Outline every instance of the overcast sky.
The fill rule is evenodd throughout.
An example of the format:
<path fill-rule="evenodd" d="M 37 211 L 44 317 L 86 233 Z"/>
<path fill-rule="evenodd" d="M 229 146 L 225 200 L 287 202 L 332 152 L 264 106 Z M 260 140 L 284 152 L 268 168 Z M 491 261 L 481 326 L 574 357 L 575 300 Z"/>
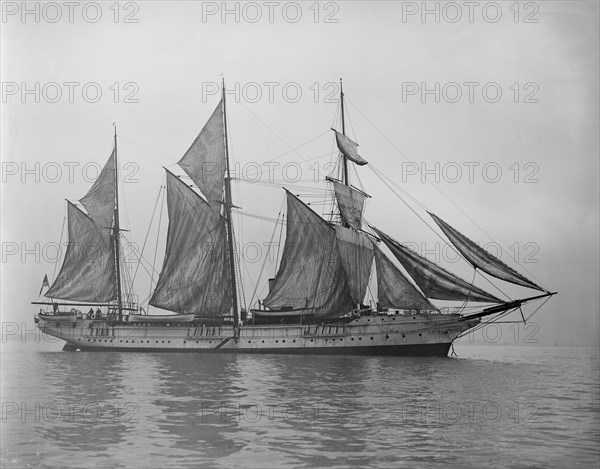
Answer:
<path fill-rule="evenodd" d="M 123 223 L 133 244 L 142 247 L 164 175 L 163 166 L 172 166 L 184 153 L 218 103 L 218 88 L 222 73 L 227 81 L 231 151 L 238 177 L 256 178 L 256 168 L 262 171 L 261 183 L 234 183 L 234 202 L 248 213 L 275 219 L 285 196 L 280 184 L 298 179 L 302 187 L 325 187 L 322 181 L 336 155 L 330 127 L 338 121 L 338 79 L 343 76 L 349 117 L 348 131 L 374 170 L 384 174 L 461 232 L 484 245 L 492 240 L 503 246 L 502 260 L 558 294 L 534 317 L 542 344 L 593 344 L 598 342 L 599 293 L 598 202 L 598 3 L 594 1 L 544 2 L 481 2 L 471 10 L 463 3 L 427 3 L 425 13 L 421 2 L 340 2 L 228 3 L 224 13 L 221 2 L 143 2 L 64 5 L 29 3 L 25 15 L 21 1 L 2 4 L 2 321 L 31 322 L 43 275 L 53 278 L 56 249 L 66 211 L 64 198 L 75 201 L 83 196 L 112 149 L 113 121 L 118 124 Z M 437 236 L 367 167 L 359 168 L 360 183 L 370 195 L 366 220 L 470 280 L 473 271 L 453 258 Z M 236 215 L 237 240 L 245 247 L 243 269 L 246 302 L 250 301 L 274 227 L 271 221 Z M 141 269 L 135 284 L 141 300 L 149 296 L 149 278 Z M 143 256 L 153 260 L 157 229 L 155 221 Z M 258 289 L 264 298 L 266 279 L 275 273 L 275 263 L 267 262 Z M 531 291 L 494 282 L 512 297 L 529 296 Z M 157 270 L 164 251 L 164 236 L 158 239 Z M 253 242 L 263 248 L 257 260 Z M 307 195 L 315 191 L 302 188 L 293 191 Z M 499 293 L 480 279 L 477 284 Z M 425 182 L 416 168 L 427 170 Z"/>

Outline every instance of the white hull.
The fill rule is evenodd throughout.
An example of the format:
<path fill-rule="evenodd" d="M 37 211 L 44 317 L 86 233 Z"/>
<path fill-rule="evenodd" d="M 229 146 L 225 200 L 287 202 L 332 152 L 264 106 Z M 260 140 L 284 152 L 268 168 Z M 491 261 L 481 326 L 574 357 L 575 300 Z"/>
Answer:
<path fill-rule="evenodd" d="M 60 323 L 40 321 L 38 326 L 44 333 L 67 341 L 66 350 L 99 351 L 166 352 L 261 353 L 326 354 L 433 355 L 446 356 L 453 341 L 464 332 L 479 323 L 479 319 L 469 320 L 461 319 L 459 315 L 434 315 L 416 314 L 390 316 L 384 315 L 362 316 L 347 323 L 310 325 L 293 324 L 285 325 L 241 325 L 237 340 L 232 325 L 212 326 L 192 326 L 185 324 L 174 324 L 166 325 L 143 323 L 112 325 L 103 320 L 79 320 L 74 323 Z"/>

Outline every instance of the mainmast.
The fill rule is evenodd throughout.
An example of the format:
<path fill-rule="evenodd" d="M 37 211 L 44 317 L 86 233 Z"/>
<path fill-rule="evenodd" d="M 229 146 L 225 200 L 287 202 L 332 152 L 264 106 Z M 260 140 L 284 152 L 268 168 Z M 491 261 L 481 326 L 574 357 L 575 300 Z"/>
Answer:
<path fill-rule="evenodd" d="M 122 322 L 122 313 L 123 309 L 122 300 L 121 282 L 120 263 L 120 235 L 119 212 L 118 187 L 118 170 L 117 147 L 117 135 L 116 124 L 114 127 L 114 153 L 115 175 L 115 200 L 114 217 L 113 240 L 115 248 L 115 262 L 116 270 L 117 290 L 118 320 Z"/>
<path fill-rule="evenodd" d="M 235 337 L 237 338 L 239 322 L 239 318 L 235 269 L 234 246 L 233 239 L 232 216 L 232 208 L 233 208 L 231 192 L 231 177 L 228 144 L 227 122 L 226 111 L 226 100 L 225 83 L 223 77 L 222 82 L 222 95 L 223 115 L 224 127 L 225 149 L 227 171 L 225 182 L 225 214 L 227 229 L 230 268 L 233 308 Z"/>
<path fill-rule="evenodd" d="M 341 118 L 342 134 L 345 135 L 345 127 L 344 104 L 344 96 L 342 84 L 342 78 L 340 78 L 340 91 L 341 113 Z M 342 153 L 343 159 L 343 181 L 345 185 L 349 186 L 348 171 L 348 163 L 346 155 Z"/>

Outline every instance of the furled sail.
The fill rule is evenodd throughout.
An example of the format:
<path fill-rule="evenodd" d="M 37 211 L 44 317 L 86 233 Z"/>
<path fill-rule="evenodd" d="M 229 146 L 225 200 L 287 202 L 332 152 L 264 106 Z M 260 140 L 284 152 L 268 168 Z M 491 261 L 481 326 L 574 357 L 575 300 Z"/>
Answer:
<path fill-rule="evenodd" d="M 353 303 L 344 268 L 338 252 L 336 230 L 288 191 L 287 196 L 287 219 L 286 226 L 287 232 L 282 260 L 273 287 L 264 301 L 264 305 L 272 309 L 291 308 L 314 308 L 314 313 L 319 316 L 334 316 L 348 312 Z"/>
<path fill-rule="evenodd" d="M 336 198 L 341 217 L 345 224 L 357 230 L 361 228 L 362 224 L 362 216 L 366 194 L 351 187 L 334 180 L 331 180 L 333 184 Z"/>
<path fill-rule="evenodd" d="M 428 212 L 448 238 L 461 254 L 475 267 L 497 278 L 519 285 L 543 291 L 545 290 L 517 272 L 481 247 L 459 232 L 435 215 Z"/>
<path fill-rule="evenodd" d="M 226 167 L 225 139 L 222 100 L 213 113 L 190 147 L 178 163 L 190 177 L 206 198 L 215 211 L 219 212 L 222 198 L 224 178 Z"/>
<path fill-rule="evenodd" d="M 359 165 L 365 165 L 368 163 L 363 157 L 359 155 L 357 150 L 358 144 L 350 139 L 346 136 L 334 130 L 336 136 L 336 140 L 338 148 L 346 157 L 355 163 Z"/>
<path fill-rule="evenodd" d="M 115 190 L 116 184 L 115 152 L 113 151 L 111 155 L 95 182 L 86 195 L 80 200 L 90 216 L 107 240 L 110 238 L 110 228 L 112 227 L 116 200 L 116 194 Z"/>
<path fill-rule="evenodd" d="M 335 226 L 337 244 L 337 248 L 346 277 L 352 301 L 355 304 L 363 302 L 368 285 L 374 254 L 374 248 L 373 244 L 365 234 L 352 229 L 341 226 Z"/>
<path fill-rule="evenodd" d="M 68 201 L 68 231 L 69 241 L 63 263 L 60 272 L 50 288 L 45 294 L 46 297 L 73 301 L 94 302 L 108 302 L 116 299 L 116 274 L 114 250 L 110 241 L 92 219 L 73 204 Z"/>
<path fill-rule="evenodd" d="M 169 220 L 166 251 L 161 272 L 154 292 L 150 301 L 151 305 L 179 313 L 193 313 L 198 316 L 210 318 L 227 314 L 232 306 L 232 297 L 225 224 L 220 215 L 203 199 L 172 173 L 167 172 L 167 204 Z"/>
<path fill-rule="evenodd" d="M 375 249 L 375 256 L 377 275 L 378 299 L 378 306 L 381 308 L 396 308 L 412 310 L 434 310 L 436 309 L 412 284 L 402 273 L 379 249 Z"/>
<path fill-rule="evenodd" d="M 469 301 L 502 303 L 502 301 L 490 294 L 458 277 L 432 262 L 407 248 L 379 230 L 374 228 L 384 242 L 403 266 L 427 298 L 443 300 Z"/>

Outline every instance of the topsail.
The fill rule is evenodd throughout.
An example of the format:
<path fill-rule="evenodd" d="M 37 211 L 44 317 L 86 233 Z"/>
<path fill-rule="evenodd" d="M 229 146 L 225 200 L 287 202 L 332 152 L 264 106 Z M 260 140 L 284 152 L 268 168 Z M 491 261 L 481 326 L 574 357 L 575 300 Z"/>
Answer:
<path fill-rule="evenodd" d="M 223 120 L 223 106 L 221 100 L 217 107 L 203 128 L 190 147 L 178 163 L 190 177 L 202 192 L 212 207 L 218 212 L 222 199 L 224 178 L 226 167 L 225 136 Z"/>
<path fill-rule="evenodd" d="M 346 157 L 355 163 L 359 165 L 365 165 L 368 163 L 363 157 L 359 155 L 357 150 L 358 144 L 350 139 L 345 135 L 334 130 L 336 136 L 336 140 L 338 148 L 344 155 Z"/>
<path fill-rule="evenodd" d="M 449 272 L 436 264 L 410 250 L 379 230 L 374 228 L 394 255 L 423 292 L 427 298 L 446 300 L 490 302 L 503 303 L 499 299 Z"/>
<path fill-rule="evenodd" d="M 336 198 L 341 217 L 346 225 L 357 230 L 361 228 L 362 224 L 362 215 L 366 194 L 351 187 L 334 180 L 332 180 Z"/>
<path fill-rule="evenodd" d="M 461 254 L 475 267 L 497 278 L 519 285 L 543 291 L 545 290 L 517 272 L 497 258 L 489 253 L 435 215 L 428 212 L 448 238 Z"/>
<path fill-rule="evenodd" d="M 114 149 L 112 154 L 93 185 L 88 192 L 80 201 L 87 211 L 89 215 L 107 240 L 110 236 L 110 230 L 113 224 L 113 220 L 115 207 L 116 168 L 115 164 L 116 160 Z"/>

